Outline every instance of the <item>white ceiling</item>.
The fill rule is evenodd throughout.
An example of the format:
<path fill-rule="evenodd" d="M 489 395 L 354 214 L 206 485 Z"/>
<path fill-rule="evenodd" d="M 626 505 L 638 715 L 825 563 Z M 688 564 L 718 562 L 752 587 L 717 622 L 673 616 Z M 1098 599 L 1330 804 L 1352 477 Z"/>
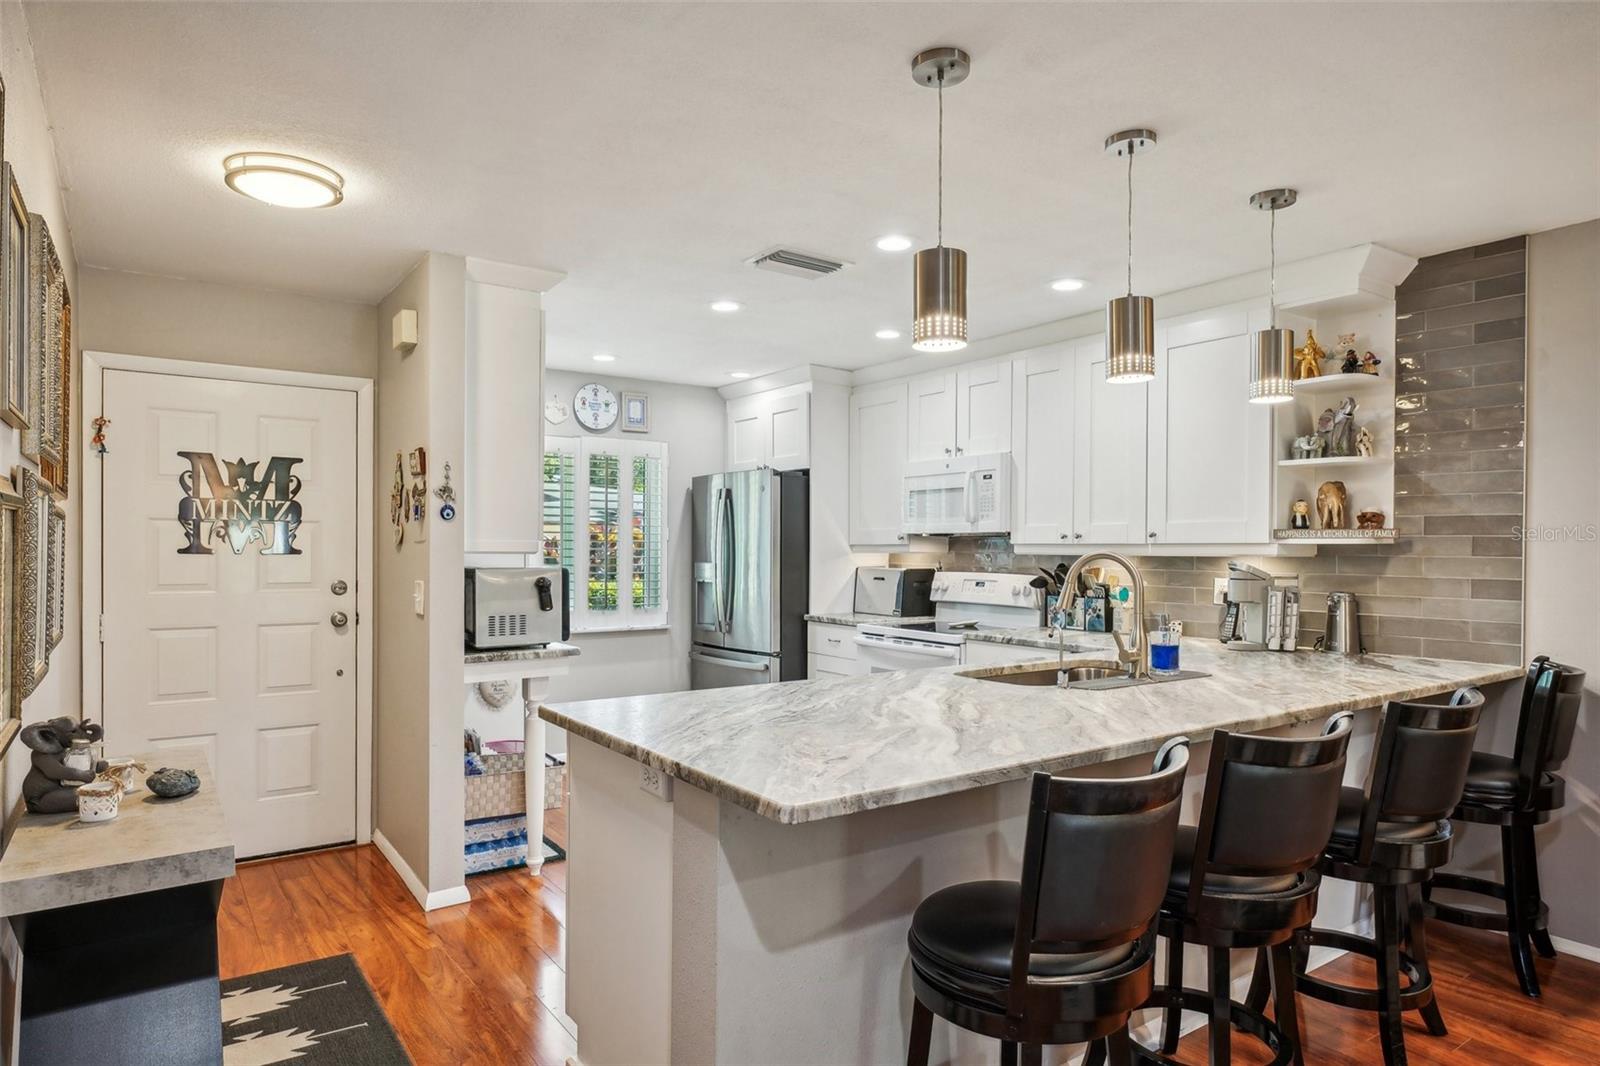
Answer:
<path fill-rule="evenodd" d="M 1279 220 L 1280 259 L 1293 259 L 1372 240 L 1415 256 L 1600 216 L 1600 7 L 1589 4 L 1070 4 L 253 4 L 29 3 L 26 9 L 82 264 L 377 302 L 425 249 L 564 270 L 569 277 L 547 298 L 550 364 L 590 369 L 595 351 L 617 355 L 608 372 L 706 384 L 810 362 L 851 369 L 906 356 L 910 340 L 875 341 L 878 327 L 909 329 L 911 257 L 877 252 L 874 237 L 898 231 L 932 243 L 935 96 L 910 80 L 908 56 L 926 45 L 960 44 L 975 57 L 972 80 L 946 93 L 946 240 L 970 252 L 972 334 L 979 339 L 1091 310 L 1121 290 L 1124 170 L 1100 151 L 1105 134 L 1132 125 L 1156 127 L 1161 149 L 1138 164 L 1136 289 L 1157 294 L 1266 266 L 1266 220 L 1244 206 L 1252 190 L 1292 183 L 1302 202 Z M 347 175 L 347 200 L 333 211 L 292 212 L 252 203 L 224 188 L 219 161 L 230 151 L 254 148 L 311 155 Z M 831 279 L 806 281 L 751 270 L 742 260 L 781 243 L 856 263 Z M 1054 294 L 1046 282 L 1067 274 L 1091 281 L 1079 294 Z M 712 315 L 707 302 L 728 296 L 746 305 L 738 315 Z"/>

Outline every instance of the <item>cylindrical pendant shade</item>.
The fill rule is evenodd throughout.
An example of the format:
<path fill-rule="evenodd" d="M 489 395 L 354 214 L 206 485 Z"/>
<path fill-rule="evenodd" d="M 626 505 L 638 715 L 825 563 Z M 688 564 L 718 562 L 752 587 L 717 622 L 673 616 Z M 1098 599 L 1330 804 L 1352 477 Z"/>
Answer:
<path fill-rule="evenodd" d="M 966 254 L 962 249 L 939 246 L 918 251 L 915 256 L 915 314 L 913 326 L 913 349 L 921 351 L 952 351 L 967 347 L 967 329 Z"/>
<path fill-rule="evenodd" d="M 1106 379 L 1107 383 L 1139 383 L 1154 379 L 1156 366 L 1153 298 L 1131 295 L 1111 299 L 1107 305 L 1106 326 L 1107 348 Z"/>
<path fill-rule="evenodd" d="M 1288 402 L 1294 397 L 1291 371 L 1294 335 L 1291 329 L 1275 328 L 1256 332 L 1251 364 L 1249 402 L 1269 404 Z"/>

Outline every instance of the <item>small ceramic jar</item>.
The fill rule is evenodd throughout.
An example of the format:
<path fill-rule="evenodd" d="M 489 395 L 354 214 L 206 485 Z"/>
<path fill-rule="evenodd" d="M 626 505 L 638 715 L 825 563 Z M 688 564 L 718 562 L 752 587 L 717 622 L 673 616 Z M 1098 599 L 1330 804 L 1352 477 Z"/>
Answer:
<path fill-rule="evenodd" d="M 117 781 L 101 779 L 83 785 L 76 791 L 80 822 L 103 822 L 116 818 L 119 812 L 122 789 Z"/>
<path fill-rule="evenodd" d="M 107 772 L 113 775 L 120 781 L 124 795 L 134 792 L 141 787 L 137 779 L 137 768 L 133 759 L 126 758 L 110 760 Z"/>

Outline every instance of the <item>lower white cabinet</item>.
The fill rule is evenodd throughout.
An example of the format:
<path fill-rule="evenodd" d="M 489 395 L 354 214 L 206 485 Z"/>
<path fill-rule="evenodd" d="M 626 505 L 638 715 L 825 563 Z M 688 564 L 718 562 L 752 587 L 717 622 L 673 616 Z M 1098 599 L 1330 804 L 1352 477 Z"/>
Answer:
<path fill-rule="evenodd" d="M 827 623 L 809 622 L 807 626 L 808 660 L 808 677 L 812 679 L 823 677 L 858 676 L 868 672 L 857 659 L 854 627 Z"/>
<path fill-rule="evenodd" d="M 854 389 L 849 400 L 849 543 L 858 548 L 894 547 L 905 543 L 901 519 L 908 437 L 907 408 L 908 385 L 903 381 Z"/>
<path fill-rule="evenodd" d="M 811 654 L 808 660 L 808 679 L 818 679 L 832 677 L 849 677 L 865 675 L 866 671 L 862 664 L 852 659 L 845 659 L 825 655 Z"/>

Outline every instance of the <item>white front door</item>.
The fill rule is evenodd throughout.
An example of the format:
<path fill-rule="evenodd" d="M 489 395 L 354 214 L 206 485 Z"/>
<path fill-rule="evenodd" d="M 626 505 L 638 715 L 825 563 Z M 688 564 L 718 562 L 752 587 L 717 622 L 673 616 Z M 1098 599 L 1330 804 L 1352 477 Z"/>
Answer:
<path fill-rule="evenodd" d="M 199 746 L 209 755 L 240 858 L 356 839 L 356 640 L 357 508 L 370 502 L 357 499 L 357 400 L 353 392 L 108 369 L 103 376 L 102 412 L 111 422 L 103 470 L 102 536 L 104 721 L 107 749 L 115 754 Z"/>

